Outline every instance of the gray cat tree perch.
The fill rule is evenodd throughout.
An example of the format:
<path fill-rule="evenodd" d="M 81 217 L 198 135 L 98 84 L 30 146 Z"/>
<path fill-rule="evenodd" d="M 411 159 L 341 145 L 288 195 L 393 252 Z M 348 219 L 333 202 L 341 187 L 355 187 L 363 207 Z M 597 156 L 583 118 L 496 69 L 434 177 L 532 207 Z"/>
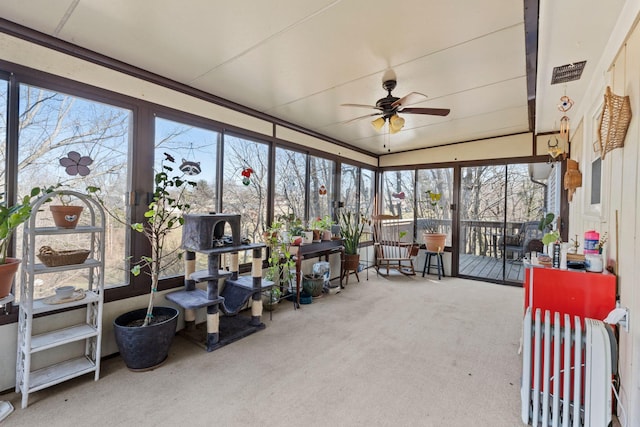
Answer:
<path fill-rule="evenodd" d="M 266 327 L 261 321 L 262 311 L 261 293 L 273 286 L 273 282 L 262 280 L 262 249 L 266 246 L 261 243 L 242 244 L 240 234 L 240 215 L 214 214 L 184 215 L 184 223 L 182 231 L 182 247 L 185 251 L 185 285 L 183 290 L 167 294 L 166 298 L 185 309 L 185 327 L 179 334 L 210 351 L 212 351 Z M 251 276 L 239 276 L 238 253 L 251 250 L 253 259 Z M 208 270 L 195 271 L 196 253 L 206 254 L 208 258 Z M 230 254 L 230 271 L 220 270 L 220 256 L 224 254 Z M 196 309 L 206 308 L 206 322 L 196 325 Z M 245 304 L 252 298 L 251 317 L 239 314 Z M 231 230 L 231 239 L 225 239 L 224 232 L 227 223 Z M 223 290 L 219 295 L 218 284 L 220 279 L 225 279 Z M 198 282 L 207 282 L 206 290 L 195 287 Z"/>

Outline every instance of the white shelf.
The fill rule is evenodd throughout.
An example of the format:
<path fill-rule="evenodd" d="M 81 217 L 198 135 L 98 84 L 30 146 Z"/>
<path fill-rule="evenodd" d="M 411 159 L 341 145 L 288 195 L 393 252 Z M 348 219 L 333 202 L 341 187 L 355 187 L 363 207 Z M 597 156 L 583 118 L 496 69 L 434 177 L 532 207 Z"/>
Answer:
<path fill-rule="evenodd" d="M 31 340 L 31 353 L 34 353 L 61 345 L 96 336 L 98 333 L 97 329 L 87 324 L 81 324 L 33 336 Z"/>
<path fill-rule="evenodd" d="M 70 229 L 61 228 L 55 227 L 40 227 L 34 228 L 32 232 L 36 235 L 59 235 L 85 233 L 92 233 L 101 231 L 101 227 L 87 226 L 77 226 L 76 228 Z"/>
<path fill-rule="evenodd" d="M 99 378 L 101 350 L 103 298 L 104 292 L 104 269 L 105 215 L 103 209 L 95 200 L 71 190 L 59 190 L 40 197 L 32 202 L 32 215 L 24 225 L 23 240 L 23 256 L 18 333 L 18 342 L 19 354 L 16 364 L 16 390 L 22 394 L 22 409 L 27 407 L 29 394 L 36 391 L 91 372 L 95 372 L 95 380 Z M 36 262 L 36 237 L 42 235 L 57 236 L 54 244 L 63 244 L 66 237 L 83 233 L 90 252 L 88 259 L 84 263 L 51 267 Z M 39 216 L 42 212 L 41 208 L 52 196 L 65 194 L 73 196 L 85 204 L 85 215 L 88 215 L 91 225 L 68 229 L 53 227 L 37 227 Z M 54 296 L 34 300 L 34 294 L 40 293 L 40 289 L 36 289 L 41 281 L 35 278 L 40 274 L 55 274 L 57 279 L 67 278 L 66 272 L 83 269 L 87 271 L 75 275 L 83 282 L 75 285 L 84 290 L 83 298 L 58 304 Z M 84 321 L 77 320 L 76 316 L 60 316 L 61 325 L 57 329 L 35 335 L 32 334 L 34 315 L 41 314 L 55 313 L 75 307 L 85 307 Z M 72 346 L 68 346 L 67 360 L 30 372 L 31 360 L 34 353 L 44 352 L 73 342 L 83 344 L 83 354 Z M 36 322 L 47 322 L 44 316 Z M 81 297 L 78 290 L 73 296 Z M 43 359 L 47 361 L 47 355 L 42 354 Z"/>
<path fill-rule="evenodd" d="M 13 302 L 15 298 L 13 294 L 10 294 L 2 298 L 0 298 L 0 305 L 4 305 Z"/>
<path fill-rule="evenodd" d="M 79 264 L 75 264 L 53 267 L 49 267 L 43 264 L 38 263 L 33 266 L 33 270 L 34 274 L 42 274 L 53 273 L 72 270 L 83 269 L 95 267 L 100 267 L 102 263 L 101 262 L 91 258 L 89 258 L 83 263 Z"/>
<path fill-rule="evenodd" d="M 98 302 L 100 298 L 98 294 L 92 291 L 85 291 L 85 296 L 83 299 L 60 304 L 48 304 L 45 302 L 48 298 L 37 299 L 33 301 L 32 314 L 38 314 L 48 312 L 57 311 L 63 309 L 84 305 L 87 305 L 91 303 Z"/>
<path fill-rule="evenodd" d="M 22 393 L 31 393 L 59 383 L 96 370 L 96 365 L 90 360 L 84 356 L 78 358 L 72 359 L 31 372 L 29 389 Z"/>

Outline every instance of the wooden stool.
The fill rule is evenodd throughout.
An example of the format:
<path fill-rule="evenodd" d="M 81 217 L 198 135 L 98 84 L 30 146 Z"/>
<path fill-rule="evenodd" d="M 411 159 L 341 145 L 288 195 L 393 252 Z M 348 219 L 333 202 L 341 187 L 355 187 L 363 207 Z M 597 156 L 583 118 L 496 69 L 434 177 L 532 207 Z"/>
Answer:
<path fill-rule="evenodd" d="M 348 285 L 349 278 L 350 272 L 354 271 L 357 281 L 359 282 L 358 270 L 357 268 L 353 270 L 343 269 L 343 270 L 341 278 L 341 282 L 346 276 L 346 282 L 345 280 L 344 286 Z"/>
<path fill-rule="evenodd" d="M 442 252 L 438 252 L 426 251 L 425 263 L 423 268 L 422 277 L 424 277 L 425 273 L 430 274 L 430 270 L 432 266 L 431 261 L 431 256 L 435 256 L 437 263 L 438 279 L 441 280 L 441 277 L 445 277 L 443 260 L 442 256 Z"/>

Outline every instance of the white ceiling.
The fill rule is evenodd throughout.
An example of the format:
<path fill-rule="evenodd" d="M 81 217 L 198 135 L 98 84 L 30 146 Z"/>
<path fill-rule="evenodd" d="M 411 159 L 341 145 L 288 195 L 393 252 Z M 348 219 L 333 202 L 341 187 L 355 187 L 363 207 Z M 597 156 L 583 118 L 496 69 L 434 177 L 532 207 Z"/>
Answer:
<path fill-rule="evenodd" d="M 186 3 L 173 0 L 0 0 L 0 17 L 304 127 L 376 154 L 388 153 L 387 141 L 394 152 L 529 131 L 525 47 L 524 0 L 270 0 L 192 0 Z M 537 132 L 557 130 L 559 97 L 566 93 L 577 101 L 592 71 L 625 0 L 541 0 L 538 63 Z M 401 132 L 391 135 L 374 131 L 369 119 L 343 123 L 376 110 L 339 106 L 344 103 L 373 104 L 386 94 L 381 85 L 382 74 L 392 67 L 399 82 L 392 95 L 400 98 L 413 90 L 428 95 L 427 100 L 413 107 L 451 108 L 447 117 L 404 114 L 407 123 Z M 549 85 L 552 67 L 586 59 L 588 64 L 581 80 L 563 85 Z"/>

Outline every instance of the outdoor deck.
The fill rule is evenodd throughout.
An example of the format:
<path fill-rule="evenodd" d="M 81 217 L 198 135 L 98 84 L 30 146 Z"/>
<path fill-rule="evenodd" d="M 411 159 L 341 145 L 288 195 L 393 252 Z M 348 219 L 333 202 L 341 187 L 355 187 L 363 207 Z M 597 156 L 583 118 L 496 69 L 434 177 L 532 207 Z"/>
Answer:
<path fill-rule="evenodd" d="M 495 280 L 502 280 L 503 259 L 489 256 L 461 255 L 460 257 L 459 274 L 469 276 L 485 278 Z M 505 279 L 511 282 L 523 283 L 524 279 L 524 267 L 522 261 L 508 260 L 505 265 L 506 272 Z"/>

